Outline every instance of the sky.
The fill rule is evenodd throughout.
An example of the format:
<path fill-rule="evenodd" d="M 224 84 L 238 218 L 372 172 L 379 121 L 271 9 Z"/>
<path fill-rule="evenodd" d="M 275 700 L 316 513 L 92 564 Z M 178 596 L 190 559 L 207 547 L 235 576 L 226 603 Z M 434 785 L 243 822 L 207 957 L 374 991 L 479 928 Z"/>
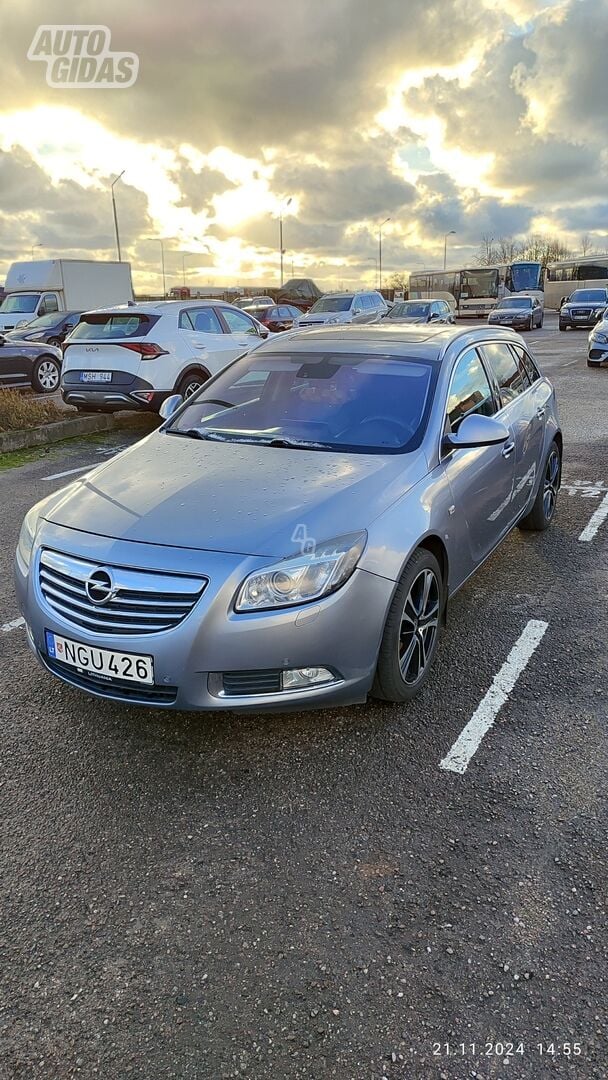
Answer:
<path fill-rule="evenodd" d="M 382 221 L 383 284 L 393 273 L 443 265 L 444 234 L 448 235 L 448 266 L 473 264 L 482 237 L 558 236 L 575 252 L 585 238 L 599 251 L 608 246 L 608 0 L 312 0 L 294 5 L 281 0 L 104 0 L 104 4 L 25 0 L 0 10 L 0 282 L 11 261 L 50 257 L 116 258 L 110 182 L 124 170 L 115 190 L 123 257 L 131 261 L 136 292 L 161 292 L 159 241 L 164 243 L 167 287 L 180 284 L 279 285 L 279 215 L 283 213 L 284 276 L 312 277 L 322 289 L 377 284 L 378 228 Z M 131 54 L 132 85 L 106 85 L 119 61 L 113 59 L 94 87 L 66 85 L 57 74 L 62 49 L 95 49 L 92 37 L 39 39 L 42 25 L 97 27 L 101 17 L 113 52 Z"/>

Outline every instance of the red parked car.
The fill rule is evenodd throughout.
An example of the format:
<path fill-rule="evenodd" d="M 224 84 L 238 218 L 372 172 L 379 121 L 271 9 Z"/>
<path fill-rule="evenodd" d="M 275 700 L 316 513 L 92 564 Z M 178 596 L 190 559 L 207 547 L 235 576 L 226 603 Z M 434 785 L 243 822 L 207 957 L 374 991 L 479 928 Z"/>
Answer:
<path fill-rule="evenodd" d="M 302 310 L 293 305 L 287 304 L 269 304 L 259 305 L 255 304 L 242 309 L 255 318 L 272 332 L 278 332 L 291 329 L 295 320 L 302 315 Z"/>

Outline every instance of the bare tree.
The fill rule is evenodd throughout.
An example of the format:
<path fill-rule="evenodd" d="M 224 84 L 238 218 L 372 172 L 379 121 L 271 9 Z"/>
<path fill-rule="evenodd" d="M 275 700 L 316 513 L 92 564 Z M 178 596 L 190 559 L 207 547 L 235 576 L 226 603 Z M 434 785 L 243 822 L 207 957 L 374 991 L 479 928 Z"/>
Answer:
<path fill-rule="evenodd" d="M 477 255 L 477 260 L 480 266 L 489 266 L 494 264 L 497 260 L 495 255 L 494 238 L 489 236 L 488 234 L 484 234 L 481 239 Z"/>
<path fill-rule="evenodd" d="M 389 287 L 398 291 L 405 291 L 408 289 L 409 279 L 409 273 L 405 271 L 397 271 L 392 274 L 389 281 Z"/>
<path fill-rule="evenodd" d="M 593 239 L 588 232 L 581 237 L 580 242 L 580 249 L 583 256 L 593 253 L 594 249 Z"/>

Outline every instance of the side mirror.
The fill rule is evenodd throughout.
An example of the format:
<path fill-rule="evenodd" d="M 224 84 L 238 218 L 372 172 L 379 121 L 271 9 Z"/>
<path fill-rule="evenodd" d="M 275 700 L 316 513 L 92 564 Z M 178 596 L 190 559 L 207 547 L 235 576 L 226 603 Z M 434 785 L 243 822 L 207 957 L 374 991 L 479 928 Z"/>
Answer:
<path fill-rule="evenodd" d="M 477 414 L 471 414 L 462 420 L 457 433 L 446 434 L 442 441 L 442 448 L 446 451 L 464 448 L 474 448 L 504 444 L 510 437 L 507 427 L 501 422 L 493 418 Z"/>
<path fill-rule="evenodd" d="M 180 407 L 184 400 L 182 396 L 178 394 L 173 394 L 166 398 L 161 404 L 159 409 L 159 413 L 162 419 L 165 420 L 169 419 L 176 410 Z"/>
<path fill-rule="evenodd" d="M 362 313 L 362 309 L 358 307 L 353 309 L 353 316 L 357 316 L 361 314 Z"/>
<path fill-rule="evenodd" d="M 439 313 L 435 312 L 434 312 L 430 314 L 429 318 L 429 322 L 431 322 L 435 321 L 439 319 Z"/>

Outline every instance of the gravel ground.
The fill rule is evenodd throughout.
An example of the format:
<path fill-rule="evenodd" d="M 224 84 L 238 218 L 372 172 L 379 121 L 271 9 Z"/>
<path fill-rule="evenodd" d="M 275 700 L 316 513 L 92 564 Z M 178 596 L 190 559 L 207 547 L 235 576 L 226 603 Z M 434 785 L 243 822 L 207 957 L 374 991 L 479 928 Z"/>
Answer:
<path fill-rule="evenodd" d="M 283 716 L 191 715 L 120 707 L 85 697 L 34 666 L 21 629 L 0 632 L 0 829 L 3 835 L 0 892 L 0 1079 L 260 1078 L 368 1080 L 426 1078 L 606 1077 L 607 1015 L 606 848 L 607 698 L 606 522 L 590 544 L 577 539 L 607 490 L 608 372 L 586 369 L 586 334 L 559 334 L 551 317 L 529 343 L 558 390 L 566 443 L 563 490 L 554 526 L 544 535 L 513 533 L 455 600 L 433 680 L 410 708 L 378 704 Z M 129 441 L 125 432 L 52 449 L 0 475 L 3 507 L 0 623 L 17 617 L 11 583 L 12 554 L 23 513 L 32 502 L 66 482 L 55 474 L 90 464 Z M 472 715 L 529 619 L 546 620 L 549 628 L 463 776 L 443 771 L 438 764 Z"/>

